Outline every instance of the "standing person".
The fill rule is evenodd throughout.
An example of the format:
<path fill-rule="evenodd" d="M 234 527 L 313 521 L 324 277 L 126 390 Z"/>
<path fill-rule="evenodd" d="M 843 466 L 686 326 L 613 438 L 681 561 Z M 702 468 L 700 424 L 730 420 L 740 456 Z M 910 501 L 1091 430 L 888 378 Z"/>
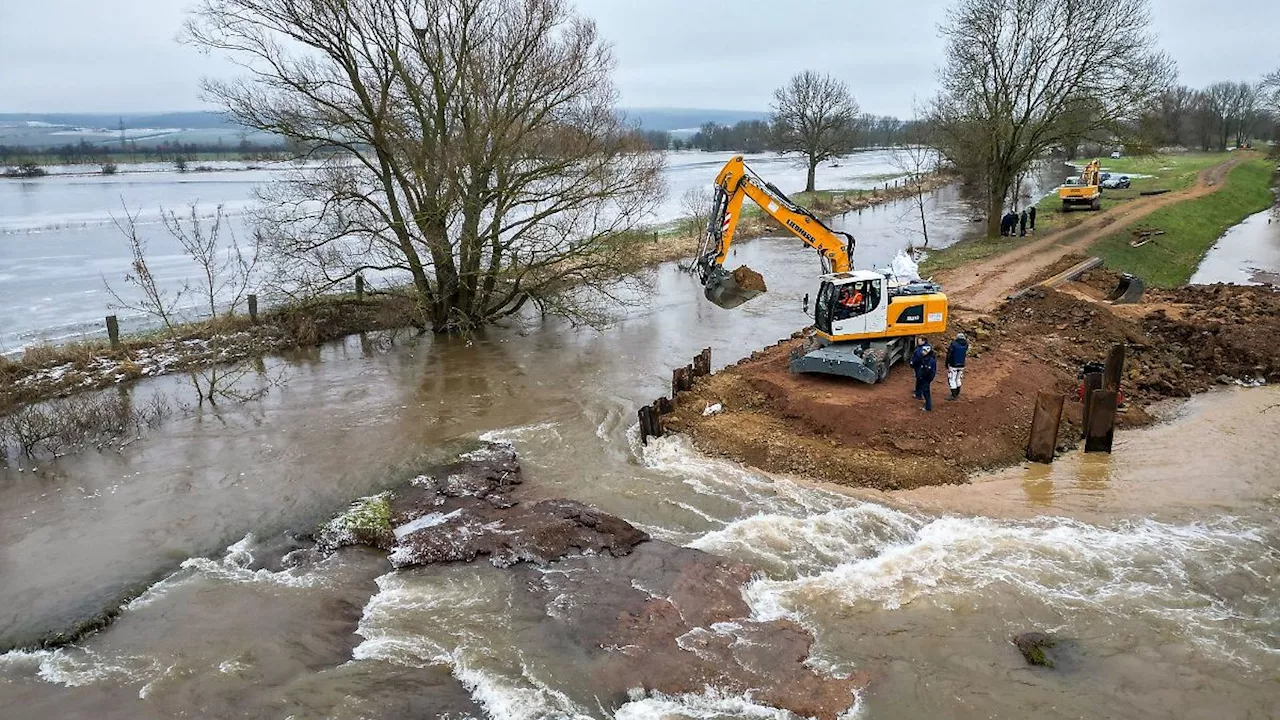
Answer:
<path fill-rule="evenodd" d="M 1036 218 L 1036 208 L 1033 204 L 1028 210 L 1029 231 L 1034 234 Z"/>
<path fill-rule="evenodd" d="M 1020 215 L 1020 229 L 1019 236 L 1024 238 L 1027 234 L 1028 222 L 1028 212 L 1024 209 Z"/>
<path fill-rule="evenodd" d="M 946 359 L 947 379 L 950 392 L 949 402 L 958 399 L 962 384 L 968 347 L 966 333 L 960 332 L 949 346 Z"/>
<path fill-rule="evenodd" d="M 915 385 L 913 397 L 918 400 L 924 400 L 924 393 L 921 383 L 924 360 L 927 355 L 932 352 L 932 347 L 924 337 L 918 337 L 916 340 L 916 347 L 909 362 L 915 373 Z"/>
<path fill-rule="evenodd" d="M 920 377 L 918 383 L 924 402 L 923 410 L 928 412 L 932 411 L 931 390 L 931 384 L 936 377 L 937 365 L 936 354 L 931 345 L 925 344 L 926 349 L 920 364 Z"/>

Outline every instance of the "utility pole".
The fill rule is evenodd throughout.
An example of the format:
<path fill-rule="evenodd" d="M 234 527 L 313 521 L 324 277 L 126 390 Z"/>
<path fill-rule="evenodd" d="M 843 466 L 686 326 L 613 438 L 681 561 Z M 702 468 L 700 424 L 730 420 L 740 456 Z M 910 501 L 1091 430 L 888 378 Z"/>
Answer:
<path fill-rule="evenodd" d="M 119 119 L 119 140 L 122 153 L 126 150 L 126 140 L 125 127 L 122 116 Z"/>

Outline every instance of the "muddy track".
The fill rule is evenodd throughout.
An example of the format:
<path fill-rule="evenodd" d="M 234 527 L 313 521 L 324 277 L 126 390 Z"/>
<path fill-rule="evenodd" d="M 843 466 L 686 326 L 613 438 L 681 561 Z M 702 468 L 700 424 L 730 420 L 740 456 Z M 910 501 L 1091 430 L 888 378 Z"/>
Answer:
<path fill-rule="evenodd" d="M 1023 287 L 1034 277 L 1069 254 L 1086 252 L 1087 248 L 1116 229 L 1126 227 L 1158 209 L 1179 202 L 1207 195 L 1218 189 L 1231 169 L 1249 157 L 1243 154 L 1238 154 L 1227 161 L 1200 172 L 1194 186 L 1183 190 L 1162 195 L 1139 198 L 1107 211 L 1091 216 L 1082 222 L 1038 238 L 1008 253 L 941 273 L 939 278 L 955 309 L 988 312 L 1013 292 Z"/>

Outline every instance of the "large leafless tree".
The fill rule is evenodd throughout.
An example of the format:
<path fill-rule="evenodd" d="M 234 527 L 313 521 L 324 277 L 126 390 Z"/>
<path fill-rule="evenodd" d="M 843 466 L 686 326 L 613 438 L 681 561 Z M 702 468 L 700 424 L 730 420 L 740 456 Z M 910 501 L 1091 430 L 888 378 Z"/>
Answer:
<path fill-rule="evenodd" d="M 1099 133 L 1120 136 L 1173 80 L 1173 63 L 1156 49 L 1146 0 L 956 0 L 940 30 L 947 43 L 946 61 L 939 74 L 942 90 L 930 112 L 940 146 L 949 161 L 983 188 L 989 232 L 994 234 L 1015 181 L 1044 152 L 1055 147 L 1066 147 Z"/>
<path fill-rule="evenodd" d="M 616 112 L 612 54 L 591 23 L 560 0 L 199 0 L 187 26 L 186 38 L 203 48 L 230 56 L 248 70 L 242 79 L 205 81 L 205 94 L 246 127 L 281 135 L 308 150 L 321 167 L 302 172 L 295 181 L 270 187 L 259 233 L 282 277 L 305 287 L 327 288 L 361 274 L 385 272 L 410 279 L 427 325 L 438 331 L 464 331 L 510 316 L 531 301 L 548 310 L 577 316 L 584 308 L 563 298 L 592 288 L 607 293 L 631 267 L 627 232 L 646 218 L 661 196 L 661 153 L 647 152 Z"/>
<path fill-rule="evenodd" d="M 856 145 L 859 111 L 859 106 L 845 84 L 835 78 L 812 71 L 804 71 L 793 76 L 787 84 L 775 90 L 771 113 L 771 121 L 774 125 L 780 152 L 800 154 L 807 168 L 806 192 L 815 190 L 815 176 L 818 163 L 852 152 Z"/>

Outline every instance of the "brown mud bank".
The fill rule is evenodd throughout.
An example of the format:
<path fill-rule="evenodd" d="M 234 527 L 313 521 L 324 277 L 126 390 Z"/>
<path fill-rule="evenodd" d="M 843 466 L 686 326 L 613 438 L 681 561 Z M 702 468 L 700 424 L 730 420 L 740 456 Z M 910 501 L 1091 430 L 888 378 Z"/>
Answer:
<path fill-rule="evenodd" d="M 926 414 L 912 396 L 914 380 L 908 367 L 895 367 L 886 381 L 872 386 L 836 377 L 791 374 L 788 353 L 803 340 L 787 339 L 695 383 L 693 389 L 678 396 L 673 413 L 664 417 L 665 429 L 686 434 L 700 450 L 774 472 L 793 473 L 833 483 L 887 489 L 965 482 L 970 473 L 1018 463 L 1023 457 L 1037 391 L 1068 394 L 1058 450 L 1073 448 L 1080 433 L 1080 403 L 1074 402 L 1082 363 L 1103 360 L 1112 345 L 1125 344 L 1127 358 L 1122 388 L 1128 405 L 1119 417 L 1120 428 L 1151 422 L 1146 408 L 1157 401 L 1190 396 L 1218 384 L 1280 381 L 1280 295 L 1267 288 L 1218 285 L 1149 293 L 1143 304 L 1116 307 L 1098 300 L 1116 279 L 1112 273 L 1096 272 L 1057 291 L 1037 289 L 986 314 L 955 315 L 948 336 L 930 338 L 939 354 L 939 377 L 933 384 L 934 410 Z M 969 335 L 970 351 L 960 400 L 949 403 L 943 364 L 947 343 L 961 329 Z M 723 411 L 704 415 L 706 407 L 719 403 Z"/>
<path fill-rule="evenodd" d="M 818 674 L 806 665 L 813 639 L 807 630 L 788 620 L 754 621 L 741 591 L 755 573 L 749 565 L 653 539 L 624 520 L 571 500 L 523 501 L 520 496 L 521 468 L 511 446 L 493 443 L 463 456 L 459 462 L 433 470 L 381 495 L 364 499 L 320 529 L 315 547 L 291 553 L 285 560 L 292 565 L 307 564 L 349 545 L 367 545 L 384 550 L 395 569 L 474 561 L 482 558 L 519 576 L 513 602 L 546 615 L 541 629 L 556 647 L 571 648 L 570 656 L 581 658 L 601 701 L 618 708 L 638 691 L 668 695 L 703 692 L 708 686 L 736 694 L 751 693 L 756 700 L 804 717 L 834 718 L 854 704 L 854 692 L 866 684 L 866 677 L 830 678 Z"/>

